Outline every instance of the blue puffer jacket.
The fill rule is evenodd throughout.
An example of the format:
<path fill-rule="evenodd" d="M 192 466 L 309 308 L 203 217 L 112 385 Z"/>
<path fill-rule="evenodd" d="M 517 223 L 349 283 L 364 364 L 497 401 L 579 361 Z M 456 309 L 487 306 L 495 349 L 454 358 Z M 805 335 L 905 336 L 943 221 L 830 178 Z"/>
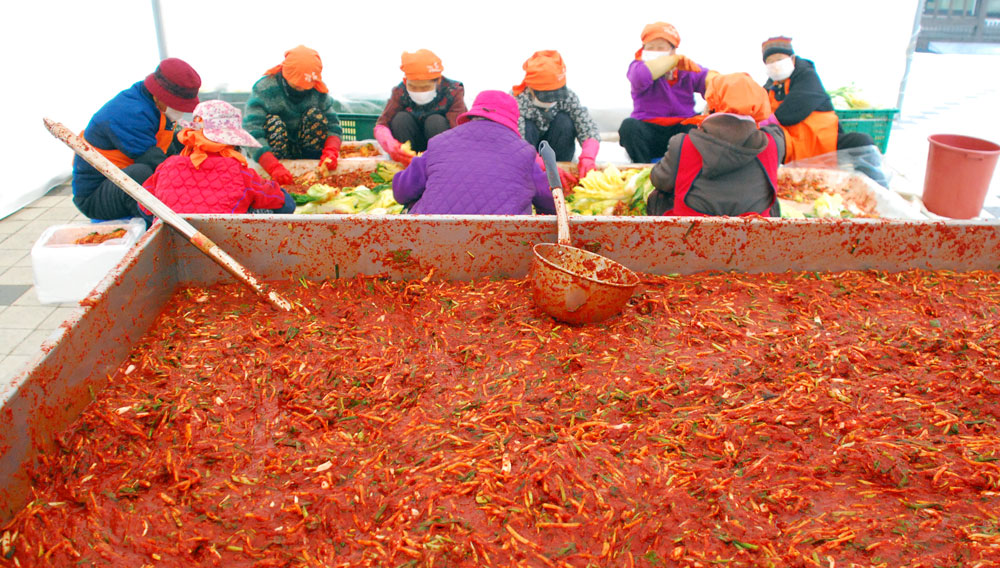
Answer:
<path fill-rule="evenodd" d="M 430 138 L 427 151 L 412 160 L 409 166 L 393 177 L 393 193 L 397 202 L 411 206 L 410 213 L 423 214 L 485 214 L 506 215 L 531 214 L 532 205 L 542 214 L 554 214 L 555 207 L 545 174 L 536 162 L 537 153 L 534 148 L 508 127 L 489 120 L 473 120 Z"/>
<path fill-rule="evenodd" d="M 122 91 L 104 105 L 93 115 L 84 132 L 84 137 L 88 143 L 98 148 L 106 150 L 118 150 L 134 160 L 156 145 L 156 135 L 159 129 L 160 115 L 151 94 L 140 80 L 127 89 Z M 102 174 L 80 157 L 75 156 L 73 166 L 73 192 L 75 197 L 84 197 L 92 193 L 105 178 Z"/>

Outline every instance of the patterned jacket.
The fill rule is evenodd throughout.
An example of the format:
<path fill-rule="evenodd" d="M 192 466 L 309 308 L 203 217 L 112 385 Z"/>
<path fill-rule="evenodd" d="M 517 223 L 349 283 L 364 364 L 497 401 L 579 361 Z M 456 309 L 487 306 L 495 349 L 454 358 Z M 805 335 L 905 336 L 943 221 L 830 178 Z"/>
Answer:
<path fill-rule="evenodd" d="M 539 213 L 554 214 L 555 207 L 546 176 L 536 161 L 537 154 L 535 149 L 508 127 L 492 121 L 483 119 L 470 121 L 435 136 L 429 140 L 427 151 L 413 159 L 407 168 L 394 176 L 392 184 L 394 197 L 397 202 L 410 206 L 410 214 L 474 214 L 507 215 L 531 214 L 533 204 Z"/>
<path fill-rule="evenodd" d="M 294 204 L 288 195 L 276 182 L 262 179 L 257 173 L 241 164 L 237 159 L 214 154 L 205 159 L 196 170 L 189 156 L 172 156 L 161 164 L 143 186 L 176 212 L 180 213 L 221 214 L 245 214 L 250 209 L 282 209 L 282 213 L 294 211 Z"/>
<path fill-rule="evenodd" d="M 572 90 L 568 90 L 568 96 L 546 110 L 535 105 L 530 91 L 526 89 L 516 96 L 520 112 L 518 127 L 522 137 L 525 137 L 525 120 L 532 120 L 541 132 L 546 132 L 557 113 L 564 112 L 568 114 L 574 123 L 577 140 L 581 143 L 589 138 L 600 139 L 600 130 L 588 111 L 580 102 L 578 97 Z"/>
<path fill-rule="evenodd" d="M 268 115 L 277 115 L 284 121 L 290 133 L 297 133 L 303 115 L 311 108 L 318 108 L 326 116 L 328 123 L 328 136 L 341 137 L 342 131 L 332 98 L 327 94 L 311 89 L 302 93 L 301 100 L 295 101 L 290 98 L 287 91 L 290 87 L 280 78 L 280 73 L 263 76 L 253 86 L 247 103 L 242 126 L 263 146 L 252 150 L 253 160 L 259 160 L 260 156 L 272 150 L 266 140 L 265 124 Z"/>
<path fill-rule="evenodd" d="M 457 125 L 457 116 L 467 111 L 464 95 L 464 85 L 460 82 L 442 77 L 435 99 L 425 105 L 416 105 L 409 96 L 404 83 L 402 82 L 393 88 L 390 98 L 375 125 L 389 126 L 393 118 L 400 112 L 410 112 L 419 122 L 431 114 L 445 115 L 451 128 Z"/>

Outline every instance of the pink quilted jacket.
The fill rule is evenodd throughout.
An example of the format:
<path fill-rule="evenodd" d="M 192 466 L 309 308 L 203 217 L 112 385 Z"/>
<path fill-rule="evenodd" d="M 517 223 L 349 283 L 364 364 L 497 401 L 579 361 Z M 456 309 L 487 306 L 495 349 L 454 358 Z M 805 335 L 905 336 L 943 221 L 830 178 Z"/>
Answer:
<path fill-rule="evenodd" d="M 211 155 L 202 162 L 200 168 L 196 169 L 188 156 L 176 156 L 168 157 L 142 185 L 177 213 L 207 213 L 240 214 L 247 213 L 249 209 L 281 209 L 286 203 L 285 192 L 276 182 L 262 179 L 256 172 L 245 167 L 234 158 Z"/>

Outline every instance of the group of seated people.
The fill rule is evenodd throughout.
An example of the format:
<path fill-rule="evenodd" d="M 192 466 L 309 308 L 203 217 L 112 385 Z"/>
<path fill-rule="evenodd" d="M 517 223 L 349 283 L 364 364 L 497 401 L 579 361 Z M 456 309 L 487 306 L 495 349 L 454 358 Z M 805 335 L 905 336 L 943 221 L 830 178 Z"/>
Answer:
<path fill-rule="evenodd" d="M 777 165 L 843 149 L 874 145 L 869 135 L 842 132 L 832 105 L 811 61 L 795 55 L 789 37 L 772 37 L 761 45 L 769 80 L 761 87 L 746 73 L 719 74 L 677 52 L 681 37 L 674 26 L 658 21 L 643 27 L 640 47 L 627 69 L 634 109 L 619 127 L 619 140 L 634 163 L 655 163 L 650 177 L 655 189 L 646 202 L 649 215 L 780 215 L 776 194 Z M 190 65 L 176 58 L 162 60 L 154 72 L 114 97 L 93 116 L 82 135 L 89 144 L 179 213 L 293 212 L 295 203 L 284 188 L 295 180 L 281 160 L 314 159 L 329 172 L 337 169 L 342 133 L 334 101 L 322 79 L 322 60 L 315 50 L 298 45 L 254 84 L 244 113 L 222 100 L 199 102 L 200 76 Z M 508 214 L 553 213 L 554 204 L 537 148 L 544 139 L 552 146 L 559 162 L 573 161 L 578 143 L 577 174 L 582 177 L 595 168 L 601 132 L 591 115 L 567 84 L 565 65 L 558 51 L 537 51 L 523 64 L 524 80 L 507 91 L 490 90 L 479 93 L 470 109 L 466 107 L 463 83 L 444 77 L 442 60 L 427 49 L 401 56 L 402 81 L 394 87 L 373 131 L 377 142 L 392 159 L 406 166 L 393 180 L 394 197 L 414 214 Z M 73 168 L 74 204 L 92 220 L 151 215 L 79 156 Z M 270 177 L 265 179 L 249 166 L 246 152 Z M 696 112 L 695 92 L 706 100 L 705 112 Z M 191 123 L 181 119 L 187 113 L 194 113 Z"/>

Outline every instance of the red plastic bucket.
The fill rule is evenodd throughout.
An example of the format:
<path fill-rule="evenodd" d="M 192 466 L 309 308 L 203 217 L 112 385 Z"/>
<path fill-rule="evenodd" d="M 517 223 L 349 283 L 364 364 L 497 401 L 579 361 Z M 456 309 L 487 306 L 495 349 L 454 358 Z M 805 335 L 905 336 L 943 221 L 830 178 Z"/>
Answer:
<path fill-rule="evenodd" d="M 930 143 L 924 184 L 923 201 L 929 212 L 950 218 L 967 219 L 979 216 L 983 206 L 1000 152 L 1000 145 L 981 139 L 961 135 L 937 134 L 927 137 Z"/>

